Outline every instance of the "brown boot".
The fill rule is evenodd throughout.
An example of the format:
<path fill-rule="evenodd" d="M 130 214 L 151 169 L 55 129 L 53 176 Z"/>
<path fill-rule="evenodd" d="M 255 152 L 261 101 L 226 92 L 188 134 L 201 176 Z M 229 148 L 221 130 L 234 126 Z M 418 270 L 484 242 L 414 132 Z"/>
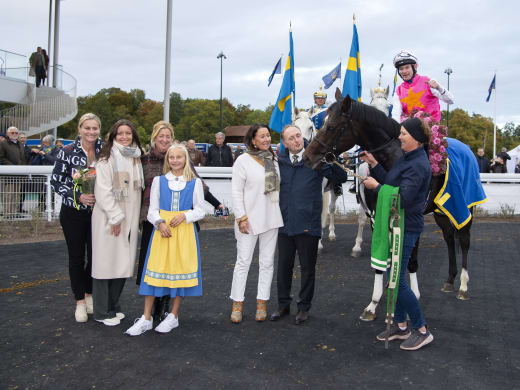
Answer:
<path fill-rule="evenodd" d="M 231 316 L 231 322 L 236 323 L 240 323 L 242 320 L 243 315 L 242 314 L 243 306 L 243 302 L 235 301 L 233 301 L 232 311 Z"/>
<path fill-rule="evenodd" d="M 257 299 L 257 307 L 255 319 L 259 322 L 265 321 L 267 317 L 267 302 L 268 301 L 264 300 Z"/>

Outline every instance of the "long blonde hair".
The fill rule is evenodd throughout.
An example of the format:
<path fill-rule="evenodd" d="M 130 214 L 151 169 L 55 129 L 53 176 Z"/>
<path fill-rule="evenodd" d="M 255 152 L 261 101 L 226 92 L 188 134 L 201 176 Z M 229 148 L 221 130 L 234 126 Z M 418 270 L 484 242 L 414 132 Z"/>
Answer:
<path fill-rule="evenodd" d="M 171 135 L 172 143 L 174 139 L 174 130 L 172 125 L 168 122 L 162 121 L 158 121 L 160 122 L 155 123 L 151 134 L 150 143 L 152 147 L 155 147 L 155 140 L 161 130 L 166 128 L 170 131 Z"/>
<path fill-rule="evenodd" d="M 174 144 L 169 147 L 166 153 L 164 161 L 163 170 L 163 175 L 171 171 L 171 168 L 169 164 L 169 157 L 170 151 L 176 149 L 180 149 L 184 152 L 185 158 L 185 165 L 183 171 L 183 175 L 184 179 L 188 182 L 192 180 L 197 177 L 191 166 L 189 154 L 185 146 L 181 144 Z"/>

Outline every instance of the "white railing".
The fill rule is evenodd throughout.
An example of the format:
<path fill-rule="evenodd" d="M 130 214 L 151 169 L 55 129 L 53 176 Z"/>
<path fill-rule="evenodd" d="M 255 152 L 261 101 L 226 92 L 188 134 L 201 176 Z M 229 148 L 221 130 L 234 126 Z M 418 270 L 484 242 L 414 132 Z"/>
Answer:
<path fill-rule="evenodd" d="M 27 67 L 28 61 L 27 57 L 25 55 L 4 50 L 0 49 L 0 76 L 23 80 L 27 81 L 27 73 L 24 71 L 19 71 L 24 68 Z"/>
<path fill-rule="evenodd" d="M 55 194 L 50 185 L 52 166 L 0 166 L 0 212 L 5 220 L 41 218 L 50 221 L 58 217 L 61 204 L 61 199 L 59 195 Z M 491 213 L 500 213 L 501 209 L 506 206 L 513 210 L 515 214 L 520 214 L 520 174 L 481 174 L 483 185 L 489 201 L 481 206 L 485 210 Z M 232 167 L 196 167 L 197 171 L 210 188 L 213 195 L 227 207 L 232 208 L 231 195 L 231 181 Z M 351 183 L 347 181 L 343 188 L 344 195 L 338 199 L 336 204 L 339 215 L 357 211 L 358 207 L 354 195 L 347 193 Z M 208 207 L 208 212 L 212 211 Z"/>
<path fill-rule="evenodd" d="M 35 99 L 33 103 L 27 104 L 19 104 L 11 108 L 0 111 L 0 130 L 5 131 L 8 127 L 13 126 L 24 132 L 29 136 L 47 131 L 71 120 L 76 116 L 77 112 L 76 90 L 77 86 L 76 78 L 61 69 L 58 69 L 58 77 L 59 83 L 57 88 L 61 93 L 53 97 L 39 99 Z M 27 73 L 29 68 L 24 68 Z"/>

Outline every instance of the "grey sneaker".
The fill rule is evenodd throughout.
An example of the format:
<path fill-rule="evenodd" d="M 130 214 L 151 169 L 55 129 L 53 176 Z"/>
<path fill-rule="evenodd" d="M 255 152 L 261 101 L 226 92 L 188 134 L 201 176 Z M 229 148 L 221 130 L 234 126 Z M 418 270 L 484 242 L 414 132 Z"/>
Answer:
<path fill-rule="evenodd" d="M 417 350 L 433 341 L 433 336 L 428 329 L 424 335 L 419 330 L 413 330 L 410 337 L 400 345 L 400 348 L 404 350 Z"/>
<path fill-rule="evenodd" d="M 408 339 L 411 333 L 408 327 L 404 330 L 402 330 L 396 325 L 391 325 L 389 336 L 388 340 L 390 341 L 400 339 L 400 340 L 404 340 Z M 386 330 L 376 336 L 376 339 L 380 341 L 385 341 L 386 339 Z"/>

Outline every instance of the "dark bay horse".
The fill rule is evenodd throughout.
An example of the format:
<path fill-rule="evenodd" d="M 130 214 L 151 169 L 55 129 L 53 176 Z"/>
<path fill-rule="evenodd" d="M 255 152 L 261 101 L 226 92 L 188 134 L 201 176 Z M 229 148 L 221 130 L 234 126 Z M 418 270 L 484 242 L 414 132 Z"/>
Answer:
<path fill-rule="evenodd" d="M 327 121 L 308 146 L 305 151 L 303 159 L 307 165 L 315 169 L 321 166 L 326 161 L 331 161 L 344 151 L 358 145 L 364 150 L 371 152 L 379 163 L 388 171 L 403 154 L 398 138 L 401 125 L 374 107 L 352 100 L 349 96 L 343 98 L 338 88 L 336 94 L 336 102 L 329 107 Z M 444 239 L 448 247 L 449 271 L 448 279 L 441 289 L 445 292 L 454 292 L 454 281 L 458 273 L 457 269 L 455 245 L 455 237 L 459 239 L 462 255 L 462 267 L 459 290 L 457 294 L 457 298 L 464 300 L 469 298 L 467 288 L 469 280 L 467 262 L 467 257 L 470 245 L 470 237 L 471 221 L 459 230 L 454 227 L 447 216 L 435 212 L 434 217 L 437 224 L 442 230 Z M 444 175 L 432 177 L 428 199 L 425 206 L 425 214 L 433 212 L 436 207 L 433 200 L 441 188 L 444 182 Z M 382 288 L 380 293 L 374 291 L 372 302 L 367 307 L 361 317 L 365 320 L 373 320 L 375 316 L 375 311 L 382 293 Z M 408 266 L 409 272 L 417 272 L 418 240 Z M 377 198 L 373 193 L 366 196 L 369 210 L 375 210 Z M 382 281 L 381 271 L 376 271 L 376 279 Z"/>

